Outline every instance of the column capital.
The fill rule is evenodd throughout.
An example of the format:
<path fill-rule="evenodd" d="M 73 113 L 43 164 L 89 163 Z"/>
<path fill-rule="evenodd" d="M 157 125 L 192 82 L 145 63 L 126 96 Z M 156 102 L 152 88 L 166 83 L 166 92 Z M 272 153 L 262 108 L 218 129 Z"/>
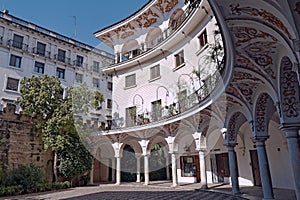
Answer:
<path fill-rule="evenodd" d="M 266 136 L 255 136 L 250 139 L 255 143 L 261 142 L 265 142 L 269 137 L 268 135 Z"/>
<path fill-rule="evenodd" d="M 143 156 L 150 155 L 150 151 L 147 149 L 149 142 L 149 140 L 146 140 L 144 139 L 137 142 L 141 145 L 142 150 L 142 154 Z"/>
<path fill-rule="evenodd" d="M 228 148 L 233 148 L 239 143 L 225 143 L 224 146 L 226 146 Z"/>

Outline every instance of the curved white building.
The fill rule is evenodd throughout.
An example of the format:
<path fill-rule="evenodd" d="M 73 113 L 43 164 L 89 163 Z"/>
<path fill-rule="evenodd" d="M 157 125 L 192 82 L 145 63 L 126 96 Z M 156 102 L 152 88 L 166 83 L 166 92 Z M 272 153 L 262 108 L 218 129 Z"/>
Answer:
<path fill-rule="evenodd" d="M 297 20 L 299 16 L 299 4 L 275 1 L 253 1 L 249 2 L 235 1 L 194 1 L 199 4 L 187 4 L 182 0 L 152 0 L 134 14 L 119 22 L 96 32 L 95 36 L 113 48 L 115 53 L 115 63 L 107 67 L 104 71 L 113 75 L 113 128 L 99 136 L 99 144 L 95 149 L 100 160 L 113 168 L 116 166 L 116 183 L 121 184 L 121 170 L 127 167 L 121 165 L 124 149 L 130 146 L 136 158 L 136 181 L 140 181 L 140 173 L 144 172 L 144 181 L 146 185 L 151 181 L 149 162 L 152 147 L 159 144 L 165 154 L 166 178 L 172 177 L 172 185 L 176 186 L 180 182 L 190 183 L 200 181 L 205 189 L 208 183 L 223 182 L 232 184 L 232 193 L 239 194 L 239 185 L 262 186 L 265 199 L 274 199 L 273 188 L 294 189 L 299 200 L 300 167 L 299 138 L 300 117 L 299 90 L 299 37 Z M 110 171 L 108 179 L 115 179 L 114 175 L 109 168 L 102 166 L 96 168 L 93 175 Z M 141 157 L 143 157 L 143 171 L 141 171 Z"/>

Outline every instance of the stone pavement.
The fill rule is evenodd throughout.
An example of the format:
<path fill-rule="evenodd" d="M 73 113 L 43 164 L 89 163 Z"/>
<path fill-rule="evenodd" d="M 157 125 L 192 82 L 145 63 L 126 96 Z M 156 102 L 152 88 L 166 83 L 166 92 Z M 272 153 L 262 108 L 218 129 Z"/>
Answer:
<path fill-rule="evenodd" d="M 61 191 L 56 191 L 34 194 L 17 196 L 13 197 L 0 198 L 2 200 L 56 200 L 60 199 L 71 200 L 119 200 L 123 199 L 128 200 L 157 200 L 155 199 L 164 200 L 194 200 L 198 199 L 205 200 L 243 200 L 247 199 L 252 200 L 257 200 L 262 199 L 262 193 L 261 188 L 255 187 L 245 188 L 241 187 L 242 194 L 238 196 L 234 196 L 230 194 L 230 185 L 210 185 L 208 190 L 199 190 L 200 184 L 184 184 L 174 188 L 170 187 L 172 183 L 164 181 L 158 181 L 156 182 L 151 182 L 149 186 L 144 186 L 143 183 L 123 183 L 119 186 L 112 184 L 102 184 L 94 186 L 81 187 L 73 188 Z M 292 192 L 282 191 L 277 191 L 278 195 L 274 189 L 275 199 L 286 200 L 292 200 L 296 199 Z"/>

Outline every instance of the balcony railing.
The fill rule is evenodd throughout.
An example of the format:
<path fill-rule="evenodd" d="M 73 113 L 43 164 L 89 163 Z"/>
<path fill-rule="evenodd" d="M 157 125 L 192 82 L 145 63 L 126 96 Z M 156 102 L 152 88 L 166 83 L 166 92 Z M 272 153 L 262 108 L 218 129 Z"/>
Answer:
<path fill-rule="evenodd" d="M 6 44 L 10 47 L 16 48 L 19 49 L 26 51 L 28 51 L 28 45 L 22 42 L 21 42 L 14 40 L 10 39 L 9 41 L 8 39 L 8 44 Z"/>
<path fill-rule="evenodd" d="M 158 109 L 154 112 L 139 112 L 131 117 L 125 121 L 126 127 L 124 128 L 131 128 L 129 127 L 139 126 L 151 123 L 159 122 L 159 121 L 168 119 L 175 118 L 182 115 L 192 109 L 201 102 L 207 98 L 219 83 L 221 80 L 221 75 L 224 70 L 224 60 L 220 61 L 220 65 L 216 71 L 205 79 L 200 81 L 204 83 L 202 84 L 199 89 L 196 90 L 191 94 L 185 98 L 181 98 L 181 100 L 172 103 L 164 107 Z M 112 129 L 118 129 L 122 128 L 113 120 L 113 124 Z"/>
<path fill-rule="evenodd" d="M 66 64 L 70 64 L 70 58 L 56 54 L 54 56 L 55 61 L 56 60 L 62 62 Z"/>
<path fill-rule="evenodd" d="M 73 65 L 79 67 L 83 68 L 87 68 L 88 64 L 87 66 L 87 63 L 84 63 L 78 60 L 74 60 L 73 63 Z"/>
<path fill-rule="evenodd" d="M 190 6 L 188 6 L 186 10 L 175 20 L 173 21 L 171 25 L 158 36 L 154 39 L 150 41 L 148 41 L 141 45 L 137 48 L 128 52 L 122 53 L 122 58 L 119 60 L 117 60 L 117 63 L 124 62 L 131 59 L 148 51 L 154 48 L 158 45 L 165 41 L 165 40 L 169 39 L 172 34 L 177 31 L 195 9 L 194 7 Z"/>
<path fill-rule="evenodd" d="M 51 56 L 51 52 L 50 51 L 46 51 L 43 49 L 38 49 L 36 46 L 35 48 L 34 46 L 33 51 L 32 53 L 43 56 L 47 58 L 50 58 Z"/>

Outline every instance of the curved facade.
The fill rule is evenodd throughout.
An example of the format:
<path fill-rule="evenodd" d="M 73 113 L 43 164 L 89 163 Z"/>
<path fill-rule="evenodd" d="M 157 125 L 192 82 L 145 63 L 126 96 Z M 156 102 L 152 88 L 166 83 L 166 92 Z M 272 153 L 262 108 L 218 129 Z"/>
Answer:
<path fill-rule="evenodd" d="M 122 21 L 95 33 L 96 37 L 115 49 L 115 63 L 104 70 L 113 75 L 113 129 L 101 134 L 106 140 L 98 150 L 102 152 L 99 158 L 106 158 L 116 169 L 116 183 L 121 184 L 122 157 L 124 148 L 129 145 L 136 158 L 136 180 L 140 181 L 140 158 L 143 157 L 144 167 L 143 171 L 145 184 L 149 184 L 149 160 L 152 156 L 151 149 L 158 143 L 165 154 L 166 179 L 172 174 L 172 182 L 174 187 L 180 182 L 192 182 L 201 181 L 203 189 L 207 187 L 207 183 L 227 182 L 231 184 L 233 194 L 239 194 L 239 185 L 262 186 L 265 199 L 274 199 L 273 188 L 285 188 L 294 190 L 299 200 L 300 167 L 299 142 L 300 110 L 299 97 L 299 37 L 297 20 L 299 16 L 299 4 L 292 1 L 285 2 L 269 1 L 258 2 L 224 1 L 202 1 L 196 6 L 186 4 L 182 1 L 157 1 L 153 0 L 131 16 Z M 105 155 L 103 148 L 113 150 Z"/>

